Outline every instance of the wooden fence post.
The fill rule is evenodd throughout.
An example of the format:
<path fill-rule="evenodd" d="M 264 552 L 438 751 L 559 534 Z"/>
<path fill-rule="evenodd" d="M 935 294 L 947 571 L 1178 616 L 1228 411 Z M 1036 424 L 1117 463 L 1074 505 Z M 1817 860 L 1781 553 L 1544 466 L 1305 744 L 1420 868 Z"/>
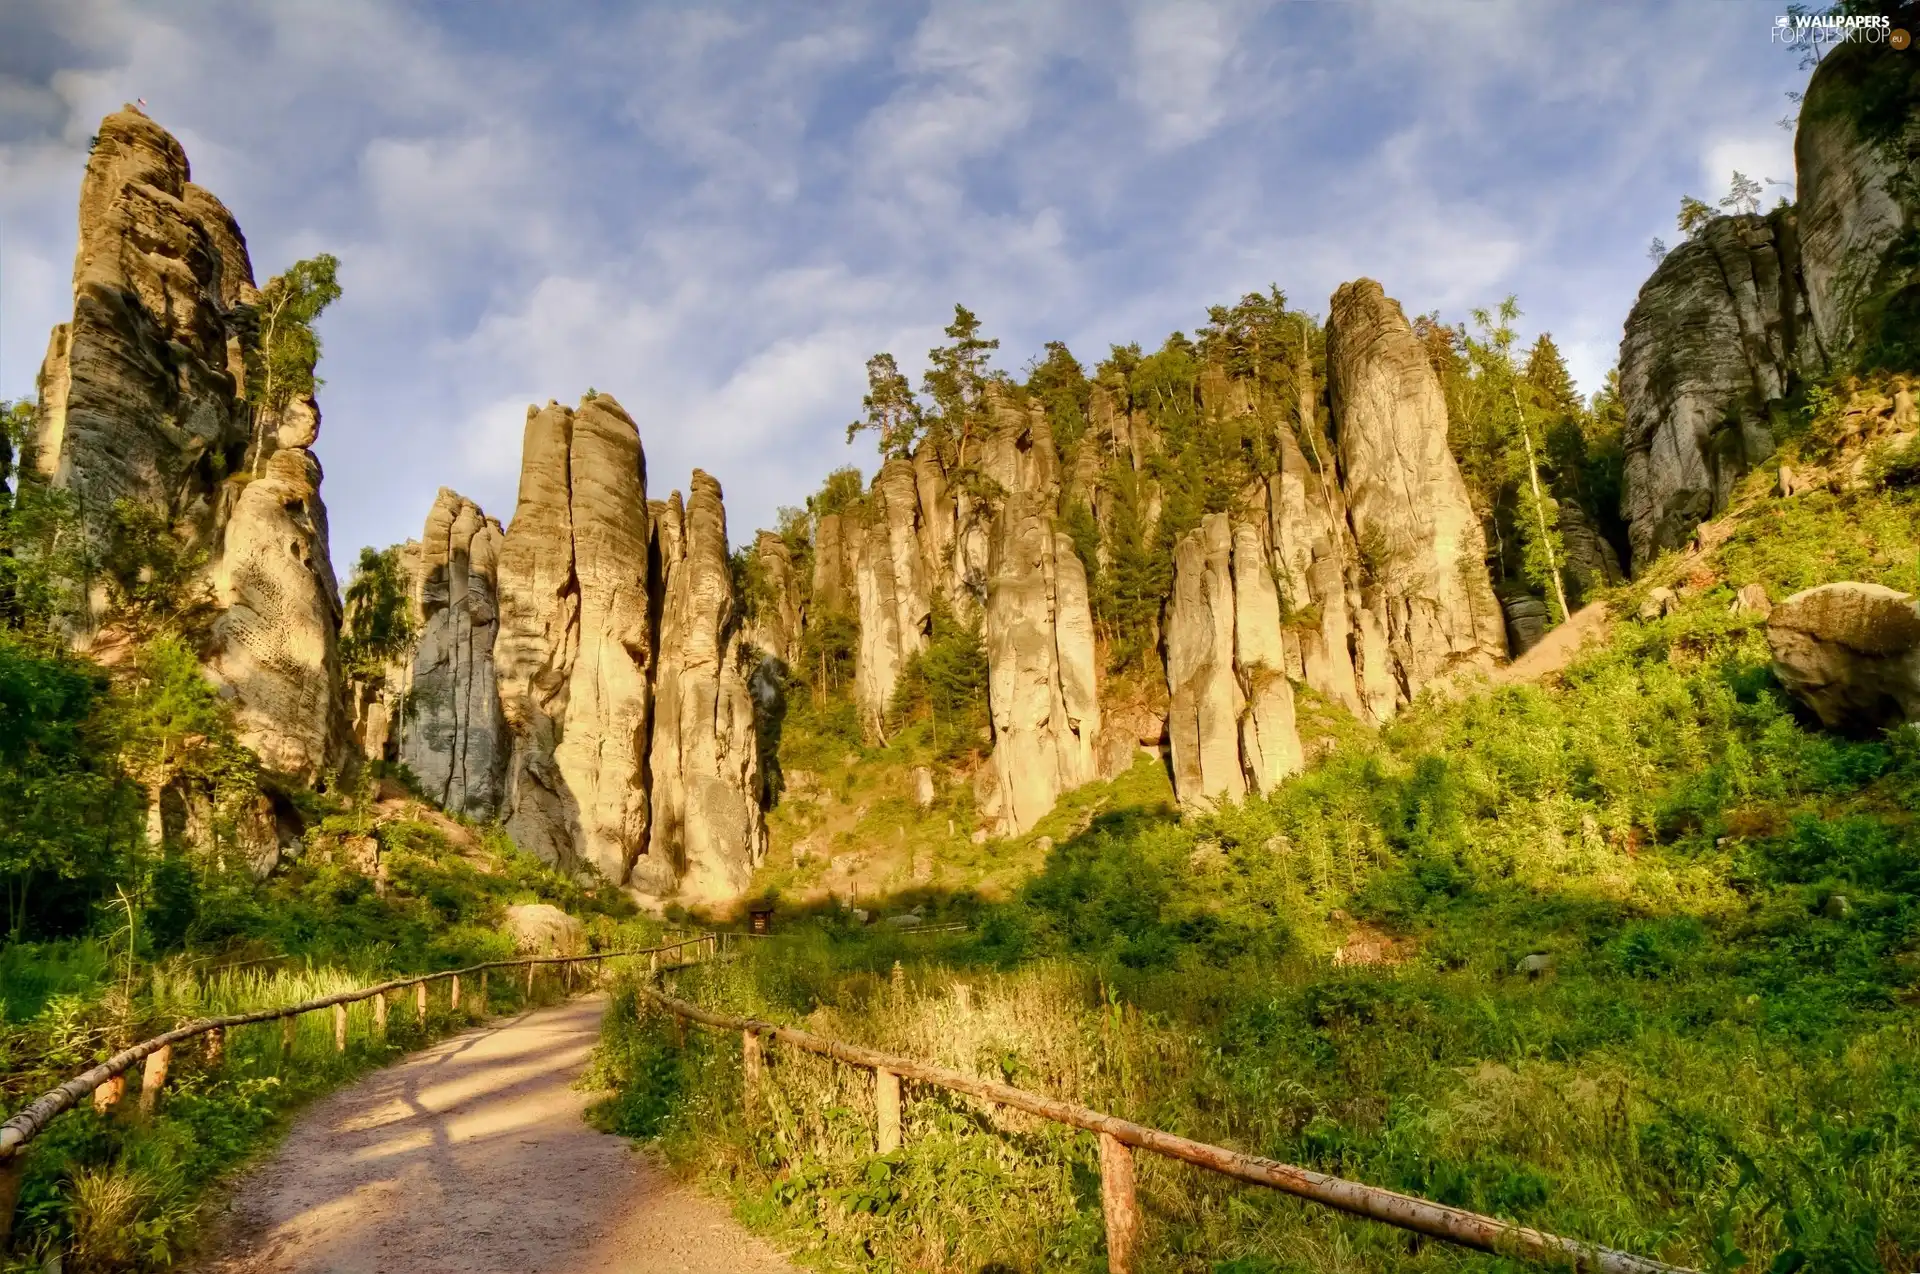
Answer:
<path fill-rule="evenodd" d="M 750 1029 L 742 1032 L 743 1090 L 743 1104 L 750 1116 L 754 1110 L 763 1075 L 763 1059 L 762 1040 L 756 1031 Z"/>
<path fill-rule="evenodd" d="M 574 974 L 575 970 L 573 961 L 569 960 L 563 964 L 565 993 L 571 995 L 574 988 Z"/>
<path fill-rule="evenodd" d="M 525 994 L 527 1001 L 531 1003 L 534 992 L 536 965 L 530 962 L 526 967 L 526 989 Z"/>
<path fill-rule="evenodd" d="M 222 1066 L 224 1057 L 224 1045 L 225 1033 L 224 1028 L 216 1027 L 208 1031 L 203 1038 L 205 1064 L 210 1068 Z"/>
<path fill-rule="evenodd" d="M 901 1088 L 899 1075 L 882 1067 L 874 1071 L 875 1087 L 877 1153 L 883 1156 L 899 1149 L 901 1142 Z"/>
<path fill-rule="evenodd" d="M 1141 1224 L 1136 1197 L 1134 1160 L 1130 1148 L 1109 1134 L 1098 1133 L 1101 1171 L 1101 1190 L 1107 1237 L 1109 1274 L 1133 1274 L 1137 1269 Z"/>
<path fill-rule="evenodd" d="M 290 1054 L 293 1050 L 295 1045 L 297 1030 L 298 1014 L 288 1016 L 282 1019 L 282 1051 Z"/>
<path fill-rule="evenodd" d="M 484 1017 L 488 1014 L 489 1002 L 488 986 L 489 970 L 482 969 L 480 976 L 478 995 L 478 1009 L 480 1016 Z"/>
<path fill-rule="evenodd" d="M 461 993 L 462 989 L 460 975 L 456 973 L 450 978 L 450 1011 L 458 1014 L 461 1004 Z"/>
<path fill-rule="evenodd" d="M 171 1056 L 171 1045 L 164 1045 L 148 1055 L 145 1062 L 140 1100 L 140 1111 L 143 1116 L 150 1115 L 155 1108 L 160 1091 L 167 1079 Z"/>
<path fill-rule="evenodd" d="M 659 957 L 657 952 L 651 952 L 649 955 L 649 971 L 650 975 L 657 974 Z"/>
<path fill-rule="evenodd" d="M 388 1000 L 384 992 L 373 997 L 374 1025 L 376 1036 L 384 1038 L 387 1030 Z"/>
<path fill-rule="evenodd" d="M 93 1108 L 99 1114 L 104 1116 L 110 1114 L 123 1097 L 126 1083 L 125 1075 L 115 1075 L 93 1091 Z"/>
<path fill-rule="evenodd" d="M 420 1023 L 424 1025 L 427 1018 L 428 1008 L 428 985 L 426 981 L 422 981 L 416 984 L 416 1012 Z"/>
<path fill-rule="evenodd" d="M 0 1162 L 0 1252 L 6 1251 L 10 1242 L 15 1208 L 24 1178 L 25 1154 L 16 1152 L 12 1157 Z"/>
<path fill-rule="evenodd" d="M 677 1048 L 684 1050 L 687 1040 L 687 1031 L 685 1018 L 674 1012 L 672 1016 L 674 1024 L 676 1043 Z"/>
<path fill-rule="evenodd" d="M 334 1039 L 337 1052 L 343 1053 L 346 1051 L 348 1035 L 348 1012 L 345 1004 L 334 1004 Z"/>

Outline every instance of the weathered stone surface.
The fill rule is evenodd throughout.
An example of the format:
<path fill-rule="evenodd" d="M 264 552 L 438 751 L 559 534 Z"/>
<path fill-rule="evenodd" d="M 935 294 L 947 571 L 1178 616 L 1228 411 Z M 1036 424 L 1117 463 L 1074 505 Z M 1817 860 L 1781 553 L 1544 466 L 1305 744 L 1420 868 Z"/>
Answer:
<path fill-rule="evenodd" d="M 695 470 L 683 515 L 678 492 L 670 497 L 655 540 L 662 588 L 655 712 L 650 765 L 654 818 L 639 886 L 695 904 L 727 901 L 743 892 L 767 848 L 753 696 L 748 688 L 755 658 L 740 629 L 740 615 L 728 572 L 726 527 L 721 488 L 708 474 Z"/>
<path fill-rule="evenodd" d="M 982 447 L 981 468 L 1005 493 L 991 520 L 983 632 L 989 667 L 989 702 L 994 744 L 992 765 L 998 791 L 998 828 L 1006 836 L 1024 832 L 1049 811 L 1060 794 L 1091 780 L 1097 772 L 1095 749 L 1100 725 L 1091 619 L 1085 573 L 1068 539 L 1055 531 L 1053 512 L 1058 494 L 1058 463 L 1045 415 L 996 398 L 993 424 Z"/>
<path fill-rule="evenodd" d="M 1662 551 L 1683 545 L 1696 524 L 1724 510 L 1735 482 L 1774 450 L 1772 405 L 1784 398 L 1794 377 L 1823 368 L 1826 357 L 1814 333 L 1800 274 L 1800 247 L 1795 213 L 1785 208 L 1764 216 L 1717 217 L 1663 258 L 1643 287 L 1627 320 L 1620 356 L 1620 392 L 1627 411 L 1624 513 L 1636 570 Z"/>
<path fill-rule="evenodd" d="M 1865 734 L 1891 723 L 1920 719 L 1920 610 L 1912 596 L 1875 584 L 1842 581 L 1799 592 L 1773 608 L 1766 627 L 1776 679 L 1831 729 Z"/>
<path fill-rule="evenodd" d="M 796 665 L 800 659 L 804 622 L 804 609 L 791 548 L 778 534 L 762 530 L 756 537 L 753 551 L 765 589 L 765 596 L 757 599 L 750 638 L 755 645 L 788 665 Z"/>
<path fill-rule="evenodd" d="M 1164 622 L 1170 700 L 1168 728 L 1175 792 L 1183 802 L 1197 806 L 1242 799 L 1248 790 L 1240 756 L 1239 721 L 1245 700 L 1233 668 L 1235 612 L 1231 567 L 1232 533 L 1226 514 L 1210 514 L 1176 545 L 1173 589 Z"/>
<path fill-rule="evenodd" d="M 1303 766 L 1303 753 L 1295 722 L 1295 709 L 1281 624 L 1280 599 L 1263 527 L 1240 522 L 1232 527 L 1232 563 L 1234 590 L 1234 670 L 1246 708 L 1240 723 L 1241 762 L 1249 788 L 1265 793 Z"/>
<path fill-rule="evenodd" d="M 370 675 L 348 677 L 345 693 L 352 737 L 362 756 L 370 760 L 399 760 L 405 739 L 403 709 L 414 671 L 413 651 L 409 648 Z M 421 544 L 411 539 L 395 548 L 408 602 L 408 613 L 416 634 L 421 626 L 420 599 L 422 583 Z M 343 611 L 343 625 L 350 628 L 354 620 L 354 603 L 349 599 Z"/>
<path fill-rule="evenodd" d="M 439 806 L 478 818 L 492 818 L 501 806 L 512 745 L 499 700 L 493 654 L 499 619 L 497 565 L 504 532 L 476 504 L 442 487 L 427 518 L 419 550 L 418 633 L 409 681 L 409 710 L 397 751 L 419 780 L 426 795 Z"/>
<path fill-rule="evenodd" d="M 326 511 L 319 495 L 320 464 L 303 448 L 274 452 L 262 473 L 242 488 L 227 523 L 223 550 L 210 567 L 210 584 L 221 613 L 214 623 L 207 671 L 232 700 L 240 738 L 271 769 L 317 784 L 343 767 L 351 734 L 342 696 L 337 640 L 341 606 L 328 559 Z"/>
<path fill-rule="evenodd" d="M 587 935 L 582 921 L 550 903 L 509 905 L 505 912 L 505 932 L 513 939 L 516 951 L 530 955 L 571 955 L 583 953 L 587 950 Z"/>
<path fill-rule="evenodd" d="M 846 519 L 838 513 L 823 515 L 817 519 L 814 569 L 811 603 L 813 613 L 822 616 L 847 613 L 857 608 L 850 564 L 855 555 L 850 553 L 846 535 Z"/>
<path fill-rule="evenodd" d="M 1465 666 L 1491 669 L 1507 654 L 1502 618 L 1488 578 L 1484 535 L 1447 442 L 1447 410 L 1438 378 L 1398 304 L 1385 297 L 1378 283 L 1364 279 L 1341 286 L 1333 295 L 1327 330 L 1327 368 L 1349 519 L 1367 581 L 1362 594 L 1363 696 L 1377 704 L 1389 682 L 1394 703 L 1409 700 L 1432 680 Z"/>
<path fill-rule="evenodd" d="M 294 404 L 255 442 L 253 414 L 245 400 L 245 355 L 257 300 L 245 240 L 231 213 L 209 192 L 192 184 L 186 155 L 176 140 L 133 106 L 103 119 L 81 185 L 72 321 L 55 328 L 41 372 L 36 462 L 53 481 L 73 494 L 85 536 L 96 549 L 104 545 L 122 501 L 159 515 L 187 551 L 206 555 L 206 581 L 217 608 L 204 656 L 211 674 L 234 702 L 241 737 L 269 767 L 308 782 L 323 782 L 347 759 L 350 734 L 337 650 L 340 601 L 330 561 L 318 463 L 307 450 L 319 433 L 319 408 L 308 398 Z M 84 648 L 106 616 L 107 592 L 95 587 L 73 637 Z"/>
<path fill-rule="evenodd" d="M 1559 524 L 1565 555 L 1565 581 L 1573 606 L 1592 598 L 1600 591 L 1624 581 L 1625 574 L 1614 546 L 1602 535 L 1578 504 L 1571 500 L 1558 501 Z"/>
<path fill-rule="evenodd" d="M 649 528 L 643 456 L 636 426 L 610 395 L 584 400 L 576 413 L 554 403 L 528 414 L 518 505 L 498 555 L 500 629 L 495 652 L 501 706 L 514 740 L 505 821 L 519 845 L 550 861 L 591 865 L 615 883 L 626 883 L 634 860 L 647 844 L 648 800 L 643 774 L 651 696 L 647 673 L 653 654 L 648 595 Z"/>
<path fill-rule="evenodd" d="M 1730 613 L 1737 615 L 1756 615 L 1764 619 L 1771 614 L 1773 607 L 1764 584 L 1754 582 L 1741 587 L 1737 592 L 1734 600 L 1730 607 Z"/>
<path fill-rule="evenodd" d="M 1516 657 L 1529 651 L 1544 638 L 1550 625 L 1550 614 L 1546 603 L 1543 599 L 1523 591 L 1514 591 L 1501 596 L 1510 651 Z"/>
<path fill-rule="evenodd" d="M 1915 265 L 1894 251 L 1913 226 L 1920 193 L 1913 189 L 1913 158 L 1920 145 L 1920 97 L 1909 91 L 1905 98 L 1880 103 L 1904 112 L 1904 123 L 1895 112 L 1882 122 L 1888 135 L 1876 141 L 1861 126 L 1859 84 L 1884 58 L 1884 46 L 1838 46 L 1819 66 L 1808 83 L 1795 140 L 1796 191 L 1804 282 L 1812 321 L 1821 346 L 1831 354 L 1850 349 L 1864 338 L 1864 319 L 1915 280 Z"/>
<path fill-rule="evenodd" d="M 871 730 L 879 734 L 901 672 L 910 658 L 926 648 L 931 629 L 931 600 L 928 589 L 928 573 L 921 559 L 915 474 L 909 461 L 890 460 L 876 477 L 869 499 L 869 518 L 860 537 L 855 580 L 859 611 L 860 633 L 856 663 L 856 695 Z"/>

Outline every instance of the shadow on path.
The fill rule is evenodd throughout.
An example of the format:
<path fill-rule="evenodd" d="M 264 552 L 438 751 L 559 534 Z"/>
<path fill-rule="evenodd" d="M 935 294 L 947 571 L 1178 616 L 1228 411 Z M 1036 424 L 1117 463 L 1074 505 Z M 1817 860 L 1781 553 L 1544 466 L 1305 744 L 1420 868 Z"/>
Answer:
<path fill-rule="evenodd" d="M 731 1220 L 723 1206 L 686 1188 L 622 1139 L 594 1132 L 582 1119 L 590 1096 L 573 1088 L 597 1040 L 605 999 L 592 997 L 504 1020 L 443 1041 L 318 1102 L 295 1124 L 275 1154 L 238 1185 L 210 1255 L 196 1267 L 206 1274 L 373 1274 L 380 1271 L 458 1274 L 772 1274 L 793 1268 Z"/>

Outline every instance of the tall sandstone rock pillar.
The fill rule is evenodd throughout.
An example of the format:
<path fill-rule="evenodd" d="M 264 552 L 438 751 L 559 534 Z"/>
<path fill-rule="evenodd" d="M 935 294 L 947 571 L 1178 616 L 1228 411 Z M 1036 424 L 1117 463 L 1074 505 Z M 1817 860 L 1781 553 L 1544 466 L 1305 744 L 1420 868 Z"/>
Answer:
<path fill-rule="evenodd" d="M 992 756 L 1003 835 L 1024 832 L 1048 812 L 1061 794 L 1097 777 L 1096 745 L 1101 723 L 1093 631 L 1085 572 L 1068 537 L 1054 528 L 1059 484 L 1058 463 L 1047 418 L 1038 408 L 1026 413 L 997 395 L 992 405 L 992 425 L 982 447 L 981 468 L 1005 493 L 989 527 L 984 626 L 994 750 Z"/>
<path fill-rule="evenodd" d="M 418 553 L 418 636 L 409 680 L 408 711 L 399 742 L 399 757 L 411 768 L 429 797 L 445 808 L 482 820 L 497 815 L 504 795 L 511 740 L 499 700 L 494 652 L 499 620 L 498 560 L 505 533 L 476 503 L 442 487 L 427 518 Z"/>
<path fill-rule="evenodd" d="M 584 401 L 576 413 L 554 403 L 528 413 L 518 505 L 499 552 L 500 629 L 495 652 L 501 707 L 514 741 L 505 815 L 509 832 L 521 846 L 549 861 L 589 863 L 612 881 L 626 883 L 631 865 L 645 848 L 650 806 L 643 773 L 651 700 L 648 672 L 653 658 L 648 589 L 649 526 L 643 457 L 637 428 L 617 402 L 602 394 Z"/>
<path fill-rule="evenodd" d="M 645 866 L 647 887 L 697 905 L 727 901 L 743 893 L 766 851 L 767 837 L 760 801 L 760 758 L 754 699 L 748 688 L 755 656 L 742 631 L 742 616 L 730 582 L 725 514 L 720 483 L 696 469 L 684 511 L 677 491 L 657 515 L 655 546 L 660 594 L 658 660 L 650 774 L 654 811 Z"/>
<path fill-rule="evenodd" d="M 73 320 L 54 329 L 39 381 L 41 403 L 35 462 L 54 483 L 72 493 L 89 542 L 104 546 L 119 507 L 127 503 L 160 516 L 186 551 L 207 554 L 206 582 L 217 610 L 202 661 L 233 703 L 241 739 L 271 768 L 302 782 L 324 782 L 347 761 L 350 734 L 337 649 L 341 605 L 329 555 L 320 466 L 310 450 L 320 429 L 318 406 L 309 398 L 294 401 L 274 417 L 258 419 L 245 398 L 245 352 L 253 338 L 255 289 L 244 238 L 232 215 L 211 193 L 193 184 L 186 155 L 174 138 L 131 105 L 102 120 L 81 188 Z M 107 590 L 94 587 L 74 639 L 84 648 L 106 617 Z"/>
<path fill-rule="evenodd" d="M 1348 514 L 1364 577 L 1360 622 L 1362 695 L 1391 705 L 1410 700 L 1436 678 L 1463 667 L 1492 668 L 1507 655 L 1504 622 L 1487 570 L 1485 536 L 1447 442 L 1448 416 L 1439 380 L 1399 306 L 1373 280 L 1363 279 L 1339 287 L 1332 297 L 1327 333 L 1328 378 Z"/>

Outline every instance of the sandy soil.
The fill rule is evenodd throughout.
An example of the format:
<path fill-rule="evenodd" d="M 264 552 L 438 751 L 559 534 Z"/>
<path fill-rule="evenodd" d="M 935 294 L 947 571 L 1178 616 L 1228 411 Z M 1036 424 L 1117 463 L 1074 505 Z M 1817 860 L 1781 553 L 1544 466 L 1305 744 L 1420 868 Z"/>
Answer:
<path fill-rule="evenodd" d="M 732 1221 L 722 1206 L 688 1189 L 622 1139 L 594 1132 L 582 1120 L 590 1096 L 572 1088 L 594 1045 L 605 1003 L 596 996 L 517 1017 L 449 1039 L 318 1102 L 295 1124 L 276 1153 L 239 1183 L 199 1270 L 207 1274 L 412 1272 L 458 1274 L 754 1274 L 794 1268 Z"/>

